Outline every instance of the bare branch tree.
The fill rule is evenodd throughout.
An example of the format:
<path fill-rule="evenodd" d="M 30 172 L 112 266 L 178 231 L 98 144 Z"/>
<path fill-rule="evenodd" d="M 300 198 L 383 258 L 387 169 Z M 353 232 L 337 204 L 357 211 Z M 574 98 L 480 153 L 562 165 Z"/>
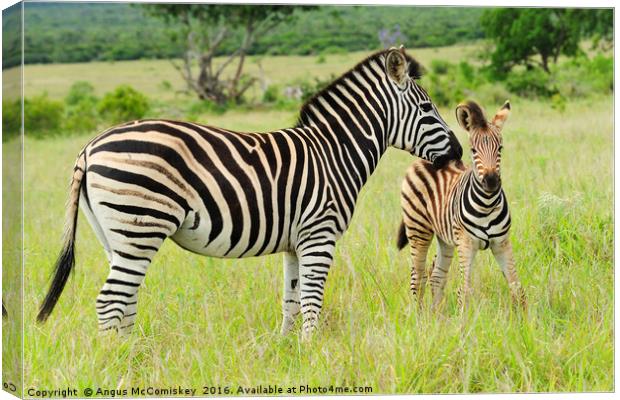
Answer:
<path fill-rule="evenodd" d="M 248 76 L 243 72 L 247 56 L 252 46 L 257 40 L 279 24 L 292 18 L 296 9 L 307 10 L 315 7 L 290 6 L 251 5 L 151 4 L 143 6 L 149 14 L 164 19 L 176 29 L 175 38 L 185 38 L 179 41 L 184 48 L 182 66 L 172 60 L 172 64 L 187 84 L 188 90 L 192 91 L 201 99 L 223 104 L 229 102 L 241 102 L 245 92 L 256 82 L 256 78 Z M 215 65 L 215 57 L 223 53 L 222 48 L 225 43 L 229 48 L 237 36 L 236 33 L 242 33 L 240 42 L 234 44 L 235 50 L 231 52 L 223 62 Z M 227 72 L 229 68 L 233 68 L 231 72 Z"/>

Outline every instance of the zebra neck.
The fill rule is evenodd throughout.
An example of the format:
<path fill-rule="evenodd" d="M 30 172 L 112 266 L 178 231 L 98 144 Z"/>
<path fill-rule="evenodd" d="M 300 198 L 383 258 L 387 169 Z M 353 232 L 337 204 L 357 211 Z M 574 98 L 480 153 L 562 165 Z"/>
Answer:
<path fill-rule="evenodd" d="M 481 241 L 484 249 L 488 248 L 492 239 L 501 237 L 507 234 L 511 224 L 511 220 L 507 202 L 501 188 L 492 193 L 485 192 L 475 177 L 473 172 L 470 169 L 468 177 L 461 182 L 463 183 L 462 194 L 458 198 L 460 203 L 457 206 L 458 215 L 463 227 L 467 232 Z"/>
<path fill-rule="evenodd" d="M 364 101 L 360 98 L 356 103 L 350 94 L 354 90 L 338 86 L 337 88 L 322 94 L 305 107 L 305 113 L 300 120 L 304 121 L 303 127 L 311 127 L 323 139 L 320 143 L 326 154 L 330 154 L 336 164 L 356 175 L 353 183 L 358 192 L 376 168 L 381 157 L 387 148 L 386 136 L 387 124 L 383 116 L 383 109 L 372 109 L 373 104 L 360 104 Z"/>
<path fill-rule="evenodd" d="M 470 170 L 465 189 L 461 198 L 465 205 L 469 207 L 474 213 L 480 217 L 487 216 L 494 212 L 499 207 L 502 205 L 502 191 L 501 187 L 493 192 L 488 192 L 484 190 L 481 184 L 476 178 L 474 170 Z"/>

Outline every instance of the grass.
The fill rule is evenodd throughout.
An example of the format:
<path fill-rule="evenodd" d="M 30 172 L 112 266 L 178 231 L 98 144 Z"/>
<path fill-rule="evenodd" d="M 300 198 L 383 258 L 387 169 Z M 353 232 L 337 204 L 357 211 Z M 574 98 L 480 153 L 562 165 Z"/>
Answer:
<path fill-rule="evenodd" d="M 70 87 L 76 81 L 87 81 L 94 85 L 98 96 L 110 91 L 120 84 L 129 84 L 152 99 L 167 102 L 172 102 L 188 98 L 180 93 L 186 86 L 180 75 L 168 60 L 140 60 L 134 61 L 99 62 L 68 64 L 54 64 L 26 65 L 24 69 L 24 91 L 26 98 L 46 93 L 53 99 L 63 99 Z M 325 55 L 325 63 L 318 63 L 319 56 L 249 56 L 244 71 L 253 76 L 261 76 L 259 72 L 259 63 L 262 68 L 264 78 L 267 84 L 292 84 L 297 80 L 310 76 L 325 79 L 332 74 L 340 75 L 367 56 L 370 52 L 354 52 L 345 54 Z M 461 45 L 439 48 L 411 49 L 410 53 L 428 68 L 432 59 L 441 58 L 449 60 L 460 59 L 469 56 L 479 49 L 479 45 Z M 7 77 L 18 76 L 19 68 L 13 68 L 6 71 Z M 172 89 L 167 88 L 163 81 L 168 81 Z M 216 63 L 223 62 L 223 58 L 217 58 Z M 259 90 L 248 94 L 256 96 Z"/>
<path fill-rule="evenodd" d="M 513 112 L 504 130 L 503 179 L 513 218 L 512 238 L 518 270 L 531 305 L 527 317 L 511 310 L 507 285 L 487 251 L 478 255 L 474 271 L 474 293 L 469 312 L 463 316 L 456 310 L 457 273 L 451 274 L 446 290 L 447 306 L 437 315 L 427 307 L 417 311 L 408 292 L 409 262 L 407 252 L 397 253 L 394 240 L 400 217 L 398 192 L 406 168 L 413 159 L 403 152 L 390 149 L 361 194 L 353 222 L 337 246 L 335 262 L 327 283 L 321 330 L 310 344 L 300 342 L 298 331 L 285 337 L 279 335 L 282 270 L 281 255 L 237 260 L 224 260 L 195 256 L 167 241 L 155 259 L 141 291 L 136 330 L 127 339 L 98 334 L 94 300 L 107 275 L 106 257 L 82 214 L 79 221 L 76 270 L 50 320 L 43 326 L 34 324 L 37 309 L 46 291 L 51 268 L 59 250 L 68 181 L 76 154 L 92 135 L 26 141 L 25 220 L 25 388 L 99 388 L 166 387 L 180 385 L 201 391 L 203 386 L 230 386 L 236 395 L 237 387 L 276 384 L 280 386 L 319 385 L 371 386 L 374 393 L 423 393 L 613 391 L 613 280 L 612 97 L 569 102 L 563 114 L 540 102 L 512 99 Z M 249 111 L 209 117 L 209 122 L 220 126 L 267 130 L 288 125 L 294 120 L 294 113 Z M 450 126 L 457 126 L 452 110 L 441 109 Z M 490 114 L 498 105 L 486 104 Z M 460 142 L 466 143 L 464 133 L 459 131 Z"/>

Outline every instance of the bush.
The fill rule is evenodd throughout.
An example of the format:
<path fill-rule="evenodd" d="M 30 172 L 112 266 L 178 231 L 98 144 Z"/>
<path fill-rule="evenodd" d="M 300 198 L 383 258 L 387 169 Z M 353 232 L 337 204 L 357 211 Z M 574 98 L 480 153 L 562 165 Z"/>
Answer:
<path fill-rule="evenodd" d="M 551 76 L 539 68 L 534 68 L 510 73 L 505 80 L 505 84 L 508 90 L 523 97 L 549 97 L 558 92 L 557 91 L 552 82 Z"/>
<path fill-rule="evenodd" d="M 77 81 L 70 87 L 69 92 L 65 98 L 65 103 L 70 106 L 80 104 L 78 103 L 88 102 L 94 104 L 98 101 L 94 93 L 94 89 L 93 85 L 88 82 L 84 81 Z"/>
<path fill-rule="evenodd" d="M 62 102 L 49 99 L 46 94 L 24 100 L 24 130 L 26 135 L 37 137 L 41 137 L 58 133 L 62 124 L 64 113 L 64 105 Z"/>
<path fill-rule="evenodd" d="M 114 91 L 106 94 L 99 103 L 98 110 L 104 118 L 113 123 L 118 123 L 142 118 L 149 109 L 148 98 L 128 85 L 122 85 L 117 87 Z"/>
<path fill-rule="evenodd" d="M 613 93 L 613 59 L 600 54 L 589 60 L 586 56 L 576 58 L 563 64 L 557 68 L 554 68 L 553 73 L 556 83 L 558 91 L 564 96 L 569 97 L 581 97 L 596 93 Z"/>
<path fill-rule="evenodd" d="M 477 88 L 487 82 L 487 78 L 482 74 L 480 70 L 463 61 L 458 64 L 453 64 L 443 60 L 434 60 L 431 64 L 431 72 L 423 77 L 422 86 L 425 87 L 434 103 L 444 106 L 453 106 L 467 98 L 471 97 L 477 93 Z"/>
<path fill-rule="evenodd" d="M 507 100 L 511 100 L 512 96 L 501 83 L 491 83 L 487 82 L 477 87 L 475 91 L 474 97 L 480 104 L 489 106 L 489 111 L 496 111 L 490 106 L 495 105 L 499 106 L 503 104 Z"/>
<path fill-rule="evenodd" d="M 302 91 L 301 100 L 303 103 L 325 88 L 330 84 L 336 79 L 335 75 L 331 74 L 327 79 L 314 78 L 314 81 L 302 80 L 298 82 L 298 85 Z"/>
<path fill-rule="evenodd" d="M 211 101 L 205 100 L 203 101 L 198 101 L 192 102 L 187 113 L 188 119 L 193 120 L 197 120 L 200 115 L 208 113 L 217 114 L 221 114 L 225 113 L 229 105 L 219 105 Z"/>
<path fill-rule="evenodd" d="M 277 102 L 280 98 L 280 90 L 279 86 L 275 85 L 269 85 L 263 94 L 262 98 L 262 102 L 265 103 L 273 103 Z"/>
<path fill-rule="evenodd" d="M 6 100 L 2 102 L 2 130 L 3 128 L 2 140 L 5 141 L 9 140 L 11 138 L 19 135 L 21 126 L 21 102 L 19 99 L 14 101 L 6 101 Z"/>
<path fill-rule="evenodd" d="M 334 45 L 326 47 L 322 50 L 320 54 L 323 56 L 328 55 L 332 55 L 345 54 L 348 52 L 345 48 L 338 46 L 332 46 Z"/>
<path fill-rule="evenodd" d="M 76 105 L 67 108 L 66 116 L 63 125 L 64 131 L 67 133 L 73 133 L 90 132 L 94 131 L 97 127 L 100 117 L 97 111 L 96 102 L 82 101 Z"/>
<path fill-rule="evenodd" d="M 448 71 L 452 65 L 447 61 L 438 59 L 436 59 L 431 61 L 431 71 L 438 75 L 443 75 L 447 74 Z"/>
<path fill-rule="evenodd" d="M 99 121 L 100 117 L 97 111 L 97 104 L 98 100 L 94 93 L 94 87 L 89 82 L 79 81 L 72 85 L 65 99 L 67 106 L 66 116 L 63 124 L 64 132 L 68 133 L 83 132 L 89 132 L 95 130 Z"/>

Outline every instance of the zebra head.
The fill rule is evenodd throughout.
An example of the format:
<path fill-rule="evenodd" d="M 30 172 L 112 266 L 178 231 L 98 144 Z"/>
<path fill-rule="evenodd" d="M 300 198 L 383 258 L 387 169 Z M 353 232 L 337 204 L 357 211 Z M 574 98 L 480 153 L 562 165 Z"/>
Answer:
<path fill-rule="evenodd" d="M 388 145 L 408 151 L 412 154 L 432 162 L 436 168 L 441 168 L 447 161 L 462 158 L 462 148 L 453 132 L 440 115 L 436 107 L 425 90 L 415 81 L 420 75 L 421 67 L 416 61 L 405 53 L 403 45 L 398 49 L 392 48 L 386 52 L 385 64 L 388 80 L 391 84 L 393 99 L 395 105 L 393 113 L 395 117 L 388 138 Z"/>
<path fill-rule="evenodd" d="M 502 140 L 501 131 L 504 123 L 509 116 L 511 107 L 507 100 L 494 117 L 491 122 L 487 122 L 483 112 L 479 105 L 471 100 L 458 106 L 456 110 L 456 116 L 460 126 L 468 132 L 476 178 L 486 192 L 495 192 L 500 189 L 501 185 L 500 168 L 502 144 Z"/>

